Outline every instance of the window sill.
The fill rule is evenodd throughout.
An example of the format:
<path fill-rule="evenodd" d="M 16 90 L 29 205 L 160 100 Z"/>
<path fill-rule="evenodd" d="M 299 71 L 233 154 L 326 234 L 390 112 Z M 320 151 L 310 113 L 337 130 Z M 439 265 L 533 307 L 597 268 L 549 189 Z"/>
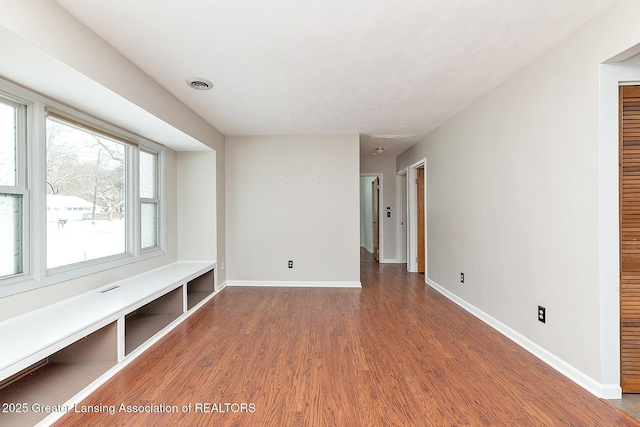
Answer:
<path fill-rule="evenodd" d="M 159 248 L 148 250 L 137 256 L 125 254 L 98 260 L 90 261 L 74 266 L 59 267 L 48 271 L 46 277 L 38 279 L 31 275 L 16 276 L 0 281 L 0 298 L 6 297 L 48 286 L 67 281 L 121 267 L 154 258 L 160 256 L 166 255 L 166 251 Z"/>

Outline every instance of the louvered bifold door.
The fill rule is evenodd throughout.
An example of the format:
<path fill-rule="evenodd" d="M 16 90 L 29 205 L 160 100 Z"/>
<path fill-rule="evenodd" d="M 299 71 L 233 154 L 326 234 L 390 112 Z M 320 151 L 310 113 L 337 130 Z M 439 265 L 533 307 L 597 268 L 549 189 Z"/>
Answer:
<path fill-rule="evenodd" d="M 622 86 L 620 90 L 620 241 L 621 283 L 620 287 L 621 345 L 621 387 L 625 393 L 640 393 L 640 86 Z"/>

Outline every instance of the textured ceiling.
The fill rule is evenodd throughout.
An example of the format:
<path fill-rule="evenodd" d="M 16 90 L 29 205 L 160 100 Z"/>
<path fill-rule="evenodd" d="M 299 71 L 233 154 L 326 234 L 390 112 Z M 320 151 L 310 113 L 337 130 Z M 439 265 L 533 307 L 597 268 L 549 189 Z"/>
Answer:
<path fill-rule="evenodd" d="M 411 1 L 329 0 L 310 2 L 291 0 L 108 0 L 55 0 L 201 116 L 226 135 L 326 134 L 357 133 L 368 135 L 418 135 L 398 142 L 413 143 L 554 45 L 611 4 L 613 0 L 415 0 Z M 195 75 L 212 81 L 215 87 L 209 91 L 195 91 L 187 86 L 186 80 Z"/>

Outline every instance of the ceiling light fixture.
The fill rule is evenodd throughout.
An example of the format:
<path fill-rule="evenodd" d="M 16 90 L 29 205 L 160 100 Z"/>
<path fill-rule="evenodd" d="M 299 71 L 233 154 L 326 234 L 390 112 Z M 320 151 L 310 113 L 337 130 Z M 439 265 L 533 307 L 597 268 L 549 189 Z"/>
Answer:
<path fill-rule="evenodd" d="M 213 83 L 208 80 L 201 78 L 198 77 L 188 78 L 187 82 L 190 87 L 197 90 L 209 90 L 213 87 Z"/>
<path fill-rule="evenodd" d="M 416 137 L 416 135 L 414 134 L 403 134 L 399 135 L 370 135 L 369 138 L 372 139 L 410 139 Z"/>
<path fill-rule="evenodd" d="M 373 153 L 371 154 L 374 156 L 379 155 L 377 154 L 382 154 L 384 151 L 384 147 L 379 147 L 375 148 Z"/>

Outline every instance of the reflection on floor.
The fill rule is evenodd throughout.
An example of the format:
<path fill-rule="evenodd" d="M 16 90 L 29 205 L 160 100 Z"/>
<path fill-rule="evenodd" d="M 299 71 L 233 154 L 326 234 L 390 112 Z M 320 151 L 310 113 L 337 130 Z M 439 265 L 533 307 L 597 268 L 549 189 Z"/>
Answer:
<path fill-rule="evenodd" d="M 635 418 L 640 420 L 640 394 L 624 393 L 622 399 L 612 400 L 608 400 L 608 402 L 624 411 Z"/>
<path fill-rule="evenodd" d="M 640 394 L 630 394 L 624 393 L 622 399 L 612 400 L 606 400 L 608 402 L 624 411 L 635 418 L 640 420 Z M 374 263 L 378 262 L 374 258 L 373 254 L 363 247 L 360 248 L 360 260 L 364 263 Z"/>
<path fill-rule="evenodd" d="M 360 250 L 360 261 L 366 263 L 373 263 L 377 262 L 375 259 L 373 254 L 363 247 L 361 247 Z"/>

